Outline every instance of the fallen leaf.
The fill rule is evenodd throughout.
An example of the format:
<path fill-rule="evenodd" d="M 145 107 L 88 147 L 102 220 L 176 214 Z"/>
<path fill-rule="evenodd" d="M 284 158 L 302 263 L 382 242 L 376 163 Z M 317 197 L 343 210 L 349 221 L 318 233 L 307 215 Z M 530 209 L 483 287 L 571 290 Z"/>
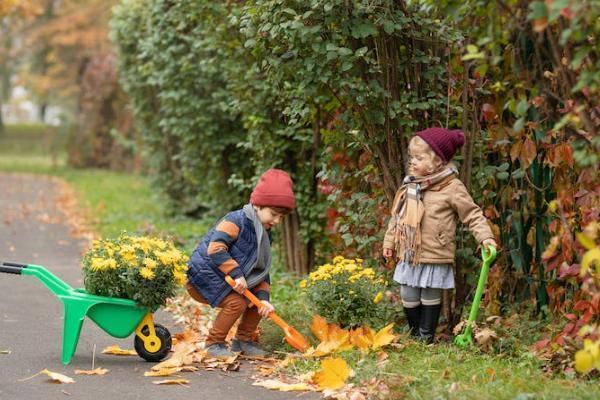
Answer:
<path fill-rule="evenodd" d="M 182 333 L 178 333 L 174 335 L 173 339 L 177 339 L 177 341 L 181 342 L 181 341 L 189 343 L 196 343 L 200 341 L 201 337 L 200 333 L 198 331 L 190 329 L 191 328 L 186 327 L 184 331 Z"/>
<path fill-rule="evenodd" d="M 108 371 L 108 369 L 98 367 L 92 370 L 74 370 L 75 374 L 80 375 L 105 375 Z"/>
<path fill-rule="evenodd" d="M 194 344 L 185 342 L 181 342 L 177 344 L 177 348 L 172 356 L 168 359 L 158 364 L 157 364 L 150 368 L 155 371 L 158 371 L 162 369 L 167 369 L 181 367 L 187 365 L 191 365 L 194 361 L 194 357 L 192 354 L 197 350 Z"/>
<path fill-rule="evenodd" d="M 181 371 L 184 372 L 195 372 L 199 370 L 197 367 L 193 366 L 189 365 L 191 366 L 185 366 L 181 367 Z"/>
<path fill-rule="evenodd" d="M 383 367 L 388 361 L 389 356 L 388 353 L 384 352 L 385 351 L 380 351 L 377 355 L 377 365 L 379 368 L 383 368 Z"/>
<path fill-rule="evenodd" d="M 484 349 L 489 347 L 492 343 L 494 340 L 498 338 L 496 332 L 488 328 L 484 328 L 480 330 L 474 335 L 477 342 L 479 346 L 483 347 Z"/>
<path fill-rule="evenodd" d="M 76 381 L 75 380 L 65 375 L 47 370 L 48 369 L 45 369 L 40 372 L 46 374 L 53 382 L 58 383 L 73 383 Z"/>
<path fill-rule="evenodd" d="M 103 354 L 107 354 L 123 356 L 136 355 L 138 354 L 133 350 L 121 349 L 119 345 L 114 345 L 106 347 L 102 352 Z"/>
<path fill-rule="evenodd" d="M 350 342 L 358 348 L 363 353 L 368 351 L 373 344 L 374 338 L 374 334 L 373 330 L 369 327 L 360 327 L 355 329 L 350 332 Z"/>
<path fill-rule="evenodd" d="M 181 371 L 181 367 L 176 367 L 174 368 L 162 368 L 158 370 L 154 370 L 146 371 L 143 376 L 157 377 L 158 376 L 169 376 L 176 373 Z"/>
<path fill-rule="evenodd" d="M 263 387 L 272 390 L 277 390 L 286 392 L 291 391 L 313 391 L 314 389 L 313 387 L 305 383 L 293 383 L 293 384 L 281 382 L 281 381 L 273 379 L 257 381 L 251 385 Z"/>
<path fill-rule="evenodd" d="M 255 367 L 259 375 L 264 376 L 270 376 L 274 374 L 276 370 L 276 367 L 274 366 L 264 365 L 260 365 Z"/>
<path fill-rule="evenodd" d="M 329 358 L 321 362 L 321 370 L 316 372 L 313 377 L 313 381 L 318 385 L 321 390 L 329 389 L 336 390 L 342 388 L 345 384 L 346 379 L 349 377 L 351 370 L 342 358 Z"/>
<path fill-rule="evenodd" d="M 390 332 L 394 325 L 394 323 L 391 323 L 380 330 L 376 333 L 373 340 L 373 344 L 372 348 L 376 350 L 384 346 L 389 344 L 396 339 L 396 335 L 392 334 Z"/>
<path fill-rule="evenodd" d="M 460 388 L 458 383 L 457 382 L 453 382 L 450 386 L 449 391 L 451 393 L 458 391 Z"/>
<path fill-rule="evenodd" d="M 185 385 L 189 384 L 189 380 L 185 379 L 166 379 L 168 380 L 155 381 L 151 382 L 154 384 L 161 385 L 176 385 L 174 384 L 181 385 Z"/>
<path fill-rule="evenodd" d="M 315 315 L 312 322 L 310 327 L 311 331 L 320 342 L 328 341 L 329 331 L 329 326 L 326 320 L 322 317 L 318 315 Z"/>

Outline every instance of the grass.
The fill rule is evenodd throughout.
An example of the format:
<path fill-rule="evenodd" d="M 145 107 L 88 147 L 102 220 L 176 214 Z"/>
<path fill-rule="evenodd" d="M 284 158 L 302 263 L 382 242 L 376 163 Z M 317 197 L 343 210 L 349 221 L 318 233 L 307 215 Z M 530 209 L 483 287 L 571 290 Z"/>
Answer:
<path fill-rule="evenodd" d="M 6 134 L 0 137 L 0 171 L 41 174 L 60 177 L 67 181 L 73 188 L 77 196 L 79 204 L 87 217 L 90 227 L 102 237 L 117 237 L 123 230 L 132 233 L 169 236 L 189 254 L 210 226 L 210 221 L 198 220 L 190 218 L 168 216 L 162 206 L 166 201 L 151 187 L 149 178 L 142 175 L 121 173 L 95 169 L 75 169 L 67 166 L 65 160 L 65 152 L 60 150 L 53 153 L 48 151 L 53 129 L 38 125 L 29 126 L 23 125 L 8 125 Z"/>
<path fill-rule="evenodd" d="M 462 350 L 451 344 L 440 344 L 428 346 L 410 341 L 404 336 L 400 339 L 401 349 L 387 348 L 388 356 L 386 364 L 378 364 L 378 355 L 373 353 L 363 355 L 357 351 L 344 352 L 340 354 L 349 364 L 356 374 L 349 381 L 358 385 L 374 378 L 383 379 L 392 390 L 388 398 L 433 399 L 600 399 L 600 386 L 597 379 L 580 379 L 562 374 L 547 375 L 542 372 L 542 362 L 528 351 L 528 346 L 540 336 L 540 322 L 530 322 L 525 315 L 520 324 L 511 328 L 512 334 L 501 338 L 500 350 L 493 354 L 487 354 L 474 350 Z M 10 126 L 6 135 L 0 138 L 0 171 L 37 173 L 61 177 L 72 185 L 93 229 L 103 236 L 116 236 L 122 231 L 170 235 L 189 253 L 209 227 L 212 221 L 200 221 L 187 218 L 178 218 L 165 215 L 162 205 L 164 201 L 150 186 L 148 178 L 143 176 L 95 170 L 79 170 L 66 167 L 64 152 L 57 151 L 53 157 L 48 154 L 49 131 L 40 126 Z M 311 337 L 309 330 L 312 312 L 298 286 L 298 279 L 282 270 L 281 263 L 274 256 L 272 300 L 281 316 L 307 337 Z M 262 321 L 262 344 L 270 351 L 293 351 L 284 341 L 282 331 L 271 322 Z M 288 372 L 295 375 L 318 369 L 320 360 L 300 359 L 288 366 Z"/>

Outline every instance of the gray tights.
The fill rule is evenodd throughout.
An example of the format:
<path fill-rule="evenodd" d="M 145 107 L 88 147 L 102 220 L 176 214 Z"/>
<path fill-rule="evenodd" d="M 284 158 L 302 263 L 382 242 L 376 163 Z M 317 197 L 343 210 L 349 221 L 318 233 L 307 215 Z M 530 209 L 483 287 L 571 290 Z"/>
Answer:
<path fill-rule="evenodd" d="M 422 288 L 400 284 L 400 293 L 403 305 L 406 308 L 415 308 L 422 304 L 425 305 L 436 305 L 441 304 L 442 289 L 438 288 Z"/>

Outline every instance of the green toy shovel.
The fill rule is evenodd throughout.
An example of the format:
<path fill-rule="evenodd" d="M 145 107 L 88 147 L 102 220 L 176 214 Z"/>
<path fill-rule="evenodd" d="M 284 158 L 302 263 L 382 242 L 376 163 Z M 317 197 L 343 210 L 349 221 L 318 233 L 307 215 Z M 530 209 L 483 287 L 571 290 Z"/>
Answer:
<path fill-rule="evenodd" d="M 490 266 L 496 258 L 496 249 L 490 246 L 488 254 L 483 246 L 481 250 L 483 263 L 475 295 L 465 330 L 462 334 L 455 336 L 454 343 L 460 347 L 465 348 L 473 345 L 472 332 L 472 325 L 476 320 L 483 291 L 485 287 Z"/>

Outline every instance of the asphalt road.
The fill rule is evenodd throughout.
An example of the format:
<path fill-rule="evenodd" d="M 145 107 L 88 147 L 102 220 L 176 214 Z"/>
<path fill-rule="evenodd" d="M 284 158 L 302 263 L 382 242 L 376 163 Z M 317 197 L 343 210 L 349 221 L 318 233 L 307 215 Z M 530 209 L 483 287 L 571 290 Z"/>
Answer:
<path fill-rule="evenodd" d="M 156 378 L 142 376 L 152 366 L 137 356 L 123 357 L 100 354 L 103 348 L 115 344 L 128 349 L 133 349 L 133 335 L 126 339 L 117 339 L 110 336 L 88 319 L 84 322 L 76 352 L 70 364 L 64 367 L 60 360 L 62 339 L 63 311 L 62 303 L 35 277 L 0 273 L 0 400 L 32 399 L 195 399 L 241 400 L 258 399 L 315 399 L 320 397 L 314 393 L 287 393 L 270 391 L 251 385 L 254 366 L 243 363 L 239 372 L 200 371 L 181 375 L 191 381 L 188 387 L 175 385 L 161 386 L 151 384 Z M 56 182 L 39 176 L 10 174 L 0 174 L 0 260 L 42 265 L 73 287 L 83 286 L 80 265 L 81 255 L 85 249 L 86 241 L 72 236 L 67 216 L 58 208 L 58 192 Z M 43 374 L 27 379 L 44 369 L 64 374 L 75 379 L 75 384 L 54 384 Z M 75 375 L 75 369 L 91 370 L 94 345 L 96 346 L 95 367 L 107 368 L 109 372 L 103 376 L 91 376 Z M 175 326 L 169 314 L 160 311 L 154 318 L 173 333 L 181 331 L 183 327 Z"/>

